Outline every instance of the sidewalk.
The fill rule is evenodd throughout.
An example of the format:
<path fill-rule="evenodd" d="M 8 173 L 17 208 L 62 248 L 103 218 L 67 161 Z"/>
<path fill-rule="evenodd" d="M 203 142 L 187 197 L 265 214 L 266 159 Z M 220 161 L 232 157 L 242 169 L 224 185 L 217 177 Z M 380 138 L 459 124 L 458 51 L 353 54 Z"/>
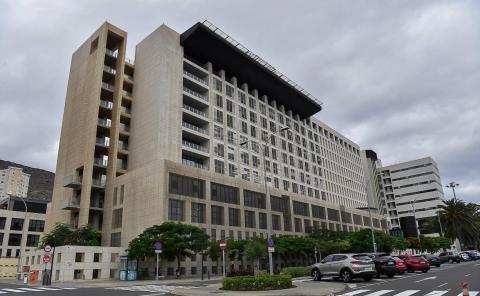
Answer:
<path fill-rule="evenodd" d="M 250 295 L 261 296 L 272 295 L 279 296 L 283 295 L 302 296 L 309 296 L 311 295 L 320 296 L 340 293 L 346 289 L 346 284 L 335 282 L 326 282 L 297 279 L 299 278 L 293 280 L 294 288 L 280 290 L 258 291 L 227 291 L 221 290 L 221 283 L 210 284 L 204 287 L 201 287 L 189 289 L 181 288 L 173 290 L 170 294 L 177 296 L 205 296 L 215 294 L 234 296 L 243 296 Z"/>

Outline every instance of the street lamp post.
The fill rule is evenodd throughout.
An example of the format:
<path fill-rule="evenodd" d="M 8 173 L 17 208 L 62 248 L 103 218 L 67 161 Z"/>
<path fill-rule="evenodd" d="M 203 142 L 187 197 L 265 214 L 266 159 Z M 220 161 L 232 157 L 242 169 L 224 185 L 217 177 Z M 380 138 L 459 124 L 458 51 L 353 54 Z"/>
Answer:
<path fill-rule="evenodd" d="M 450 182 L 447 186 L 446 184 L 446 188 L 451 188 L 453 192 L 454 199 L 455 203 L 457 200 L 456 196 L 455 187 L 457 187 L 461 185 L 457 183 L 452 181 L 453 182 Z"/>
<path fill-rule="evenodd" d="M 415 222 L 417 237 L 419 241 L 420 239 L 420 234 L 418 220 L 417 222 L 416 216 L 415 203 L 417 200 L 417 198 L 413 199 L 415 200 L 410 201 L 410 202 L 412 206 L 413 211 L 413 215 Z"/>
<path fill-rule="evenodd" d="M 26 234 L 26 230 L 28 226 L 27 221 L 28 209 L 27 204 L 24 198 L 20 198 L 24 205 L 25 211 L 24 220 L 22 230 L 22 237 L 20 241 L 21 246 L 20 247 L 20 251 L 17 269 L 17 274 L 20 274 L 21 270 L 22 259 L 25 248 L 26 247 L 24 247 L 27 241 Z M 25 243 L 23 243 L 23 240 L 25 240 Z M 21 279 L 21 276 L 19 276 L 19 279 Z"/>
<path fill-rule="evenodd" d="M 270 197 L 267 180 L 266 160 L 265 151 L 270 151 L 270 135 L 273 133 L 269 133 L 269 136 L 260 147 L 262 148 L 261 153 L 262 153 L 264 182 L 266 202 L 267 215 L 267 239 L 270 239 L 272 234 L 271 225 L 271 210 Z M 269 269 L 270 275 L 274 275 L 273 268 L 273 256 L 272 252 L 268 252 L 269 260 Z M 279 132 L 287 131 L 290 127 L 284 127 L 279 130 Z M 247 140 L 240 143 L 240 146 L 242 146 L 252 140 Z"/>

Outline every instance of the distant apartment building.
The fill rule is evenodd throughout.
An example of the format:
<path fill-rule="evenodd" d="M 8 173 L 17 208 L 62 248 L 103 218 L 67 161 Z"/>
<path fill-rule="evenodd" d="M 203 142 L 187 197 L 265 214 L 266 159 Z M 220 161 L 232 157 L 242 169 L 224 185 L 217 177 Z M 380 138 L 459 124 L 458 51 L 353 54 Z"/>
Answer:
<path fill-rule="evenodd" d="M 204 229 L 213 240 L 228 238 L 239 239 L 257 236 L 266 238 L 269 228 L 273 234 L 305 234 L 314 227 L 350 231 L 369 227 L 368 212 L 357 209 L 367 207 L 363 166 L 358 145 L 313 117 L 323 108 L 318 100 L 270 65 L 208 22 L 202 22 L 181 33 L 162 25 L 136 45 L 135 62 L 125 58 L 127 33 L 106 22 L 73 54 L 67 91 L 52 202 L 48 206 L 47 230 L 57 222 L 66 222 L 76 227 L 89 224 L 102 231 L 102 246 L 126 247 L 130 241 L 149 226 L 167 221 L 176 221 L 196 225 Z M 373 224 L 378 230 L 387 227 L 381 215 L 374 215 Z M 263 170 L 265 169 L 270 198 L 266 199 Z"/>
<path fill-rule="evenodd" d="M 386 215 L 386 207 L 383 189 L 381 176 L 379 174 L 379 170 L 382 166 L 381 160 L 377 157 L 377 153 L 372 150 L 362 150 L 361 153 L 362 163 L 364 168 L 365 176 L 365 186 L 367 194 L 368 204 L 370 208 L 375 210 L 382 215 Z"/>
<path fill-rule="evenodd" d="M 0 171 L 0 199 L 6 198 L 10 196 L 25 197 L 27 196 L 29 184 L 30 175 L 23 172 L 22 168 L 14 167 L 9 166 L 9 167 Z"/>
<path fill-rule="evenodd" d="M 426 218 L 436 218 L 439 210 L 444 198 L 441 179 L 436 162 L 430 157 L 418 159 L 379 168 L 379 175 L 382 179 L 383 191 L 387 213 L 391 224 L 391 229 L 400 228 L 403 232 L 405 236 L 417 236 L 416 223 L 420 224 Z M 423 232 L 421 226 L 419 231 L 423 234 L 429 234 Z"/>

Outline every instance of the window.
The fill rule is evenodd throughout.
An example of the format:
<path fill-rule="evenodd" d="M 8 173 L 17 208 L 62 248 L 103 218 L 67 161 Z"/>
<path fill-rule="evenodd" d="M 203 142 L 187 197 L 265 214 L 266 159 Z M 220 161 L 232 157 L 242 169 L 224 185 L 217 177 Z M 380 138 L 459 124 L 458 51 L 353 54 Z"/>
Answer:
<path fill-rule="evenodd" d="M 120 190 L 120 204 L 123 204 L 124 198 L 124 194 L 125 190 L 124 185 L 121 185 Z"/>
<path fill-rule="evenodd" d="M 93 263 L 94 262 L 101 262 L 102 254 L 100 253 L 94 253 Z"/>
<path fill-rule="evenodd" d="M 221 95 L 217 94 L 216 93 L 215 100 L 215 105 L 220 108 L 223 108 L 223 97 Z"/>
<path fill-rule="evenodd" d="M 272 217 L 272 226 L 273 230 L 280 230 L 281 232 L 281 229 L 280 216 L 278 215 L 273 214 Z"/>
<path fill-rule="evenodd" d="M 239 91 L 238 94 L 239 99 L 242 105 L 243 103 L 245 106 L 246 102 L 246 97 L 244 93 Z"/>
<path fill-rule="evenodd" d="M 22 237 L 22 234 L 10 233 L 8 243 L 9 246 L 20 246 Z"/>
<path fill-rule="evenodd" d="M 257 120 L 256 113 L 254 111 L 250 111 L 249 116 L 250 114 L 250 122 L 254 124 L 256 124 Z"/>
<path fill-rule="evenodd" d="M 112 228 L 121 228 L 122 226 L 123 212 L 123 208 L 121 208 L 113 210 L 112 219 Z"/>
<path fill-rule="evenodd" d="M 249 97 L 249 107 L 255 110 L 256 108 L 256 102 L 254 98 L 253 97 Z"/>
<path fill-rule="evenodd" d="M 247 119 L 247 112 L 245 107 L 240 106 L 239 110 L 239 114 L 242 119 Z"/>
<path fill-rule="evenodd" d="M 309 216 L 309 207 L 307 203 L 300 202 L 296 201 L 293 201 L 293 211 L 295 215 Z"/>
<path fill-rule="evenodd" d="M 339 221 L 339 213 L 338 211 L 333 209 L 327 208 L 328 218 L 328 220 L 335 221 Z"/>
<path fill-rule="evenodd" d="M 241 156 L 242 163 L 246 165 L 249 165 L 249 154 L 246 152 L 241 152 L 240 156 Z"/>
<path fill-rule="evenodd" d="M 265 209 L 266 207 L 266 203 L 265 194 L 247 190 L 244 190 L 244 206 L 252 207 L 261 209 Z"/>
<path fill-rule="evenodd" d="M 216 91 L 222 92 L 222 81 L 218 79 L 214 78 L 213 81 L 214 86 Z"/>
<path fill-rule="evenodd" d="M 242 133 L 247 134 L 248 134 L 248 124 L 246 122 L 242 121 L 241 122 L 241 129 Z"/>
<path fill-rule="evenodd" d="M 44 230 L 44 226 L 45 222 L 42 220 L 30 220 L 29 223 L 29 231 L 36 232 L 43 232 Z"/>
<path fill-rule="evenodd" d="M 215 108 L 214 116 L 214 120 L 218 123 L 223 124 L 223 111 L 216 109 Z"/>
<path fill-rule="evenodd" d="M 183 221 L 184 219 L 184 202 L 180 200 L 173 199 L 169 199 L 168 208 L 168 214 L 169 220 L 178 221 Z"/>
<path fill-rule="evenodd" d="M 231 115 L 227 114 L 227 126 L 231 128 L 235 128 L 234 121 L 234 117 Z"/>
<path fill-rule="evenodd" d="M 23 228 L 23 226 L 24 220 L 22 219 L 16 218 L 12 218 L 11 223 L 10 230 L 20 230 L 20 232 Z"/>
<path fill-rule="evenodd" d="M 75 252 L 75 262 L 84 262 L 84 253 L 77 252 L 76 254 Z"/>
<path fill-rule="evenodd" d="M 239 192 L 238 188 L 233 187 L 221 184 L 211 182 L 211 200 L 216 201 L 233 204 L 239 204 Z"/>
<path fill-rule="evenodd" d="M 259 215 L 259 228 L 263 229 L 267 229 L 267 214 L 265 213 L 260 212 Z"/>
<path fill-rule="evenodd" d="M 120 247 L 121 243 L 121 232 L 111 233 L 111 240 L 110 245 L 113 247 Z"/>
<path fill-rule="evenodd" d="M 235 165 L 233 164 L 228 164 L 229 176 L 231 177 L 235 177 L 237 174 L 237 169 Z"/>
<path fill-rule="evenodd" d="M 36 247 L 38 244 L 40 239 L 40 235 L 38 235 L 28 234 L 27 239 L 26 246 L 31 247 Z"/>
<path fill-rule="evenodd" d="M 224 156 L 224 144 L 220 143 L 215 143 L 214 148 L 214 150 L 215 156 L 223 158 Z"/>
<path fill-rule="evenodd" d="M 6 219 L 6 217 L 0 217 L 0 229 L 5 229 Z"/>
<path fill-rule="evenodd" d="M 198 198 L 205 198 L 205 181 L 200 179 L 192 178 L 186 176 L 182 176 L 170 173 L 169 178 L 169 192 L 173 194 L 183 195 Z"/>
<path fill-rule="evenodd" d="M 233 113 L 234 113 L 234 103 L 232 101 L 227 99 L 226 102 L 226 108 L 228 112 Z"/>
<path fill-rule="evenodd" d="M 206 208 L 205 204 L 200 203 L 196 203 L 192 202 L 191 205 L 191 222 L 194 223 L 206 223 Z"/>
<path fill-rule="evenodd" d="M 98 47 L 99 37 L 97 37 L 91 42 L 90 53 L 90 54 L 94 53 L 97 49 Z"/>
<path fill-rule="evenodd" d="M 217 206 L 213 206 L 212 204 L 211 209 L 211 223 L 214 225 L 224 225 L 224 212 L 223 207 Z"/>
<path fill-rule="evenodd" d="M 245 210 L 245 227 L 251 228 L 255 228 L 256 227 L 255 218 L 255 212 L 251 211 Z"/>
<path fill-rule="evenodd" d="M 271 207 L 272 211 L 287 213 L 289 212 L 289 201 L 288 197 L 281 197 L 271 196 Z"/>
<path fill-rule="evenodd" d="M 231 98 L 232 97 L 234 92 L 234 88 L 231 86 L 227 84 L 226 87 L 226 95 Z"/>
<path fill-rule="evenodd" d="M 224 131 L 222 127 L 215 125 L 214 128 L 214 138 L 218 140 L 222 140 L 222 142 L 224 138 L 223 135 Z"/>
<path fill-rule="evenodd" d="M 229 208 L 229 226 L 240 226 L 240 210 L 238 209 L 233 208 Z"/>
<path fill-rule="evenodd" d="M 311 204 L 312 216 L 315 218 L 325 219 L 326 218 L 325 213 L 325 208 L 320 206 L 312 205 Z"/>
<path fill-rule="evenodd" d="M 224 162 L 216 159 L 214 160 L 215 168 L 215 172 L 220 174 L 224 174 L 225 173 L 224 170 Z"/>
<path fill-rule="evenodd" d="M 294 219 L 295 225 L 295 232 L 302 232 L 302 220 L 300 218 L 296 218 Z"/>

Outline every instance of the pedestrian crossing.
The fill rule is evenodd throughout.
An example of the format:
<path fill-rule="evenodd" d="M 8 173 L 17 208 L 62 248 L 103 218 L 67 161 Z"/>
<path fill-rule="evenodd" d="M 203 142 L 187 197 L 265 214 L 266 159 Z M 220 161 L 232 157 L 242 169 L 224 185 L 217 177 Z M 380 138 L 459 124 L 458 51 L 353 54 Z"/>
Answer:
<path fill-rule="evenodd" d="M 66 290 L 75 290 L 78 288 L 68 287 L 59 288 L 55 287 L 40 287 L 33 286 L 29 287 L 25 287 L 5 288 L 0 288 L 0 294 L 12 294 L 17 293 L 36 292 L 59 291 Z M 49 294 L 50 296 L 49 292 L 44 294 Z"/>
<path fill-rule="evenodd" d="M 384 290 L 372 291 L 368 289 L 360 289 L 356 290 L 340 295 L 341 296 L 383 296 L 381 295 L 390 296 L 408 296 L 412 295 L 417 296 L 441 296 L 447 293 L 453 294 L 448 290 L 437 290 L 431 291 L 426 294 L 419 290 L 408 290 L 402 291 L 388 290 Z M 480 291 L 469 291 L 469 296 L 477 296 L 480 292 Z M 464 295 L 460 292 L 458 296 Z"/>
<path fill-rule="evenodd" d="M 107 288 L 105 289 L 112 290 L 134 291 L 149 292 L 169 293 L 176 289 L 194 289 L 199 287 L 191 286 L 180 286 L 158 285 L 132 285 L 134 286 L 113 287 Z"/>

